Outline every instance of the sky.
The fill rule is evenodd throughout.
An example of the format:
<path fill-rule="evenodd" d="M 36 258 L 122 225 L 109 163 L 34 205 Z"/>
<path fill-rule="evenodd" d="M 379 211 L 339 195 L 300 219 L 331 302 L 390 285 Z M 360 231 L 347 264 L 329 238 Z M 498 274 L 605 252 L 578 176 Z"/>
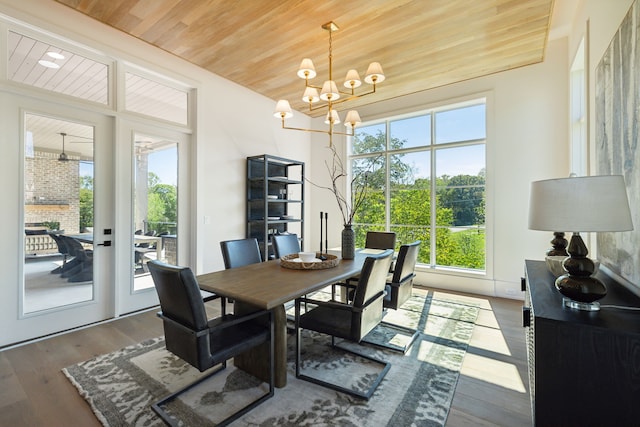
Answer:
<path fill-rule="evenodd" d="M 435 112 L 435 139 L 436 145 L 450 142 L 482 139 L 486 138 L 485 104 L 479 104 L 447 111 Z M 436 150 L 436 173 L 438 177 L 445 175 L 453 176 L 461 174 L 476 175 L 486 166 L 485 143 L 472 146 L 451 148 Z M 389 121 L 391 136 L 406 141 L 403 147 L 408 148 L 429 145 L 432 131 L 432 123 L 431 114 Z M 411 164 L 417 172 L 417 177 L 430 177 L 430 153 L 427 151 L 403 155 L 403 162 Z M 369 126 L 363 126 L 359 131 L 375 135 L 381 129 L 384 133 L 385 123 L 380 123 Z"/>

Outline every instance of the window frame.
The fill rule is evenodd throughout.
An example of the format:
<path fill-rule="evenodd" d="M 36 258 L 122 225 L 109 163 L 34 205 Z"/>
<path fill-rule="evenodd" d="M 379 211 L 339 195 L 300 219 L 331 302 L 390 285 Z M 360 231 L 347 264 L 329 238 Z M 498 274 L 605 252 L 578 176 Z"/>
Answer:
<path fill-rule="evenodd" d="M 484 164 L 485 174 L 484 191 L 485 213 L 484 229 L 485 235 L 484 247 L 485 257 L 484 269 L 477 269 L 453 266 L 439 265 L 435 262 L 437 253 L 435 236 L 438 229 L 443 227 L 436 225 L 436 209 L 430 209 L 430 263 L 417 263 L 417 270 L 433 271 L 447 274 L 464 275 L 475 277 L 492 275 L 492 250 L 493 246 L 492 239 L 491 214 L 490 168 L 491 160 L 489 143 L 491 131 L 490 109 L 491 105 L 490 93 L 482 93 L 461 98 L 442 102 L 424 109 L 407 112 L 401 114 L 382 117 L 363 123 L 359 128 L 383 124 L 386 133 L 384 152 L 370 152 L 358 154 L 353 154 L 353 136 L 347 139 L 346 155 L 349 175 L 352 176 L 352 161 L 382 155 L 385 162 L 385 215 L 384 226 L 386 231 L 391 230 L 391 187 L 389 162 L 393 155 L 411 153 L 428 152 L 430 159 L 429 177 L 430 181 L 430 206 L 435 207 L 437 186 L 436 177 L 436 164 L 437 152 L 446 149 L 476 146 L 480 144 L 484 146 Z M 485 134 L 484 138 L 480 138 L 448 142 L 436 142 L 436 117 L 437 113 L 470 107 L 475 105 L 484 105 Z M 427 145 L 420 145 L 397 149 L 390 149 L 391 139 L 391 123 L 396 121 L 429 115 L 430 125 L 430 140 Z"/>

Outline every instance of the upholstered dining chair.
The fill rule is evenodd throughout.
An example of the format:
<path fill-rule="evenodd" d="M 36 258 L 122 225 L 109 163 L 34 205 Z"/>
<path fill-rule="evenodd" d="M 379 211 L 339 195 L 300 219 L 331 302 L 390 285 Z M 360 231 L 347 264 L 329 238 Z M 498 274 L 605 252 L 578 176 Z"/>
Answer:
<path fill-rule="evenodd" d="M 148 265 L 160 302 L 161 312 L 157 314 L 163 322 L 166 349 L 202 372 L 220 365 L 209 373 L 152 404 L 152 409 L 169 425 L 178 425 L 178 421 L 170 417 L 162 406 L 198 384 L 226 368 L 226 361 L 241 353 L 269 341 L 269 390 L 253 402 L 228 416 L 217 425 L 227 425 L 274 395 L 274 329 L 271 312 L 267 310 L 262 310 L 243 316 L 228 314 L 208 320 L 195 275 L 188 267 L 171 266 L 152 259 Z"/>
<path fill-rule="evenodd" d="M 384 300 L 384 307 L 396 310 L 402 305 L 411 297 L 413 280 L 415 276 L 415 267 L 417 260 L 420 245 L 422 241 L 416 241 L 411 243 L 402 245 L 399 250 L 395 264 L 395 268 L 391 280 L 386 283 L 386 294 Z"/>
<path fill-rule="evenodd" d="M 415 276 L 415 267 L 421 241 L 416 241 L 409 244 L 405 244 L 400 247 L 391 280 L 386 282 L 383 303 L 384 309 L 391 309 L 396 310 L 402 306 L 412 295 L 413 283 Z M 395 324 L 387 321 L 383 318 L 382 323 L 410 334 L 408 341 L 401 347 L 396 345 L 364 340 L 365 342 L 396 351 L 406 353 L 411 347 L 419 335 L 418 330 L 404 326 Z"/>
<path fill-rule="evenodd" d="M 340 349 L 357 355 L 364 358 L 383 365 L 381 372 L 365 392 L 356 390 L 306 375 L 301 372 L 301 329 L 313 330 L 331 336 L 331 346 L 336 348 L 335 337 L 359 343 L 382 319 L 384 291 L 386 280 L 393 253 L 391 249 L 377 255 L 373 255 L 366 258 L 360 274 L 360 281 L 355 290 L 353 302 L 345 303 L 333 300 L 325 301 L 302 297 L 295 300 L 295 325 L 296 343 L 295 347 L 296 369 L 296 377 L 368 400 L 371 396 L 390 368 L 390 363 L 340 347 Z M 304 302 L 311 308 L 301 314 L 301 307 Z M 340 285 L 350 287 L 344 283 Z"/>
<path fill-rule="evenodd" d="M 259 246 L 256 238 L 248 238 L 244 239 L 230 240 L 220 242 L 225 268 L 226 269 L 241 267 L 250 264 L 262 262 Z"/>
<path fill-rule="evenodd" d="M 379 249 L 383 250 L 390 249 L 394 249 L 396 242 L 396 232 L 368 231 L 366 235 L 365 242 L 365 248 L 372 249 Z"/>
<path fill-rule="evenodd" d="M 299 239 L 297 234 L 283 234 L 279 235 L 274 235 L 271 237 L 275 258 L 278 259 L 284 256 L 300 252 L 301 251 Z"/>

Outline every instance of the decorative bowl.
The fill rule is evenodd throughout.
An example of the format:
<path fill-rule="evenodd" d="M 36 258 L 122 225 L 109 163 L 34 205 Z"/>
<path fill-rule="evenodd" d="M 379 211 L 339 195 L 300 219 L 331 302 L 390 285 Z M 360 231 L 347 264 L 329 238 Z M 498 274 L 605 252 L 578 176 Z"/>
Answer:
<path fill-rule="evenodd" d="M 316 253 L 314 252 L 299 252 L 298 255 L 302 262 L 313 262 L 316 258 Z"/>

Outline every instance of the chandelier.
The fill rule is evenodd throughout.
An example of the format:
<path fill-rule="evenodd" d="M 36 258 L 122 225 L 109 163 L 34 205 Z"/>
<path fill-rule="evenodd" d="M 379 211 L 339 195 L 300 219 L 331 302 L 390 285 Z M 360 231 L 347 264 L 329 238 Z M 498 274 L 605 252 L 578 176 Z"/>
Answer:
<path fill-rule="evenodd" d="M 356 69 L 350 69 L 345 77 L 344 86 L 347 90 L 339 90 L 337 85 L 333 78 L 332 33 L 340 29 L 332 20 L 321 27 L 329 32 L 329 75 L 322 87 L 311 85 L 308 81 L 317 75 L 312 60 L 308 58 L 303 59 L 297 73 L 298 77 L 305 79 L 305 88 L 302 100 L 309 104 L 309 112 L 321 109 L 327 109 L 325 124 L 329 124 L 327 130 L 319 130 L 291 127 L 285 126 L 285 119 L 294 116 L 289 103 L 286 99 L 277 101 L 274 116 L 281 119 L 283 129 L 296 130 L 311 132 L 327 133 L 329 137 L 329 146 L 332 146 L 332 138 L 334 134 L 354 136 L 356 126 L 361 124 L 361 118 L 356 110 L 347 111 L 344 124 L 350 132 L 339 132 L 334 130 L 334 126 L 342 122 L 335 107 L 344 102 L 356 99 L 375 93 L 377 84 L 385 80 L 385 76 L 379 63 L 375 62 L 370 63 L 365 76 L 364 81 L 372 86 L 371 90 L 364 93 L 356 94 L 354 90 L 363 84 Z"/>

